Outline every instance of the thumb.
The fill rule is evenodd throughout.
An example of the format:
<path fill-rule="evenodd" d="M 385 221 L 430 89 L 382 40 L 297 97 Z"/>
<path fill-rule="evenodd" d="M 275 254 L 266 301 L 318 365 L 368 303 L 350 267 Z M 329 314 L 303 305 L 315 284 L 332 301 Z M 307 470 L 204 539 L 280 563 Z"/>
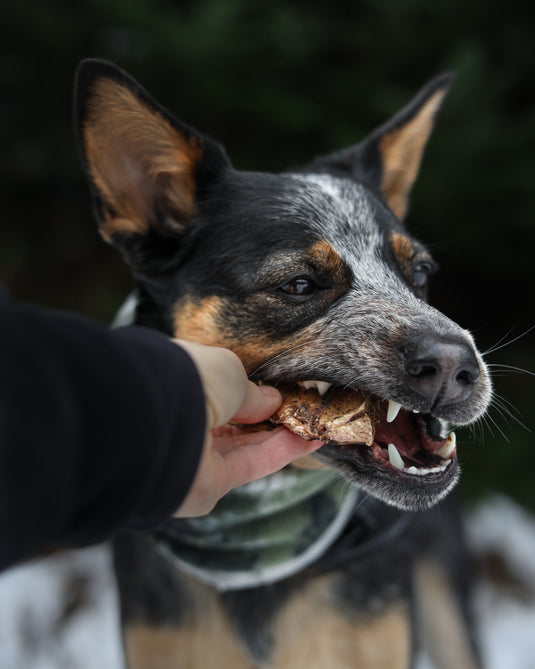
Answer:
<path fill-rule="evenodd" d="M 246 372 L 239 358 L 231 350 L 210 346 L 206 346 L 181 340 L 175 340 L 192 358 L 201 377 L 208 415 L 208 427 L 213 428 L 226 424 L 231 418 L 239 422 L 251 424 L 265 420 L 275 412 L 282 402 L 281 394 L 274 388 L 266 386 L 258 386 L 248 380 Z"/>
<path fill-rule="evenodd" d="M 244 399 L 239 409 L 233 417 L 233 421 L 251 424 L 263 421 L 271 416 L 281 405 L 282 399 L 280 392 L 274 388 L 269 386 L 259 386 L 249 381 L 248 382 Z"/>

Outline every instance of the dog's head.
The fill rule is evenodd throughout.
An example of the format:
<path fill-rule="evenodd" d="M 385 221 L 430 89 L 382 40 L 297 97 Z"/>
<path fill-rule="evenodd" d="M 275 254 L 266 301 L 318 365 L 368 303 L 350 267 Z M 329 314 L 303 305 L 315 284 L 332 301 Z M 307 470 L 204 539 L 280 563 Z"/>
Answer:
<path fill-rule="evenodd" d="M 427 279 L 436 266 L 426 248 L 408 234 L 403 225 L 409 196 L 435 116 L 452 77 L 445 75 L 430 82 L 406 108 L 357 146 L 314 161 L 306 168 L 282 175 L 235 171 L 221 146 L 175 119 L 119 68 L 100 61 L 85 61 L 77 73 L 77 125 L 83 158 L 91 183 L 101 234 L 124 253 L 137 279 L 139 295 L 137 321 L 177 337 L 232 349 L 238 354 L 253 379 L 273 383 L 316 382 L 321 391 L 333 386 L 358 389 L 376 398 L 380 418 L 373 446 L 326 444 L 317 454 L 360 486 L 389 503 L 408 509 L 427 507 L 442 498 L 457 481 L 458 467 L 453 437 L 446 438 L 444 421 L 462 425 L 473 422 L 485 412 L 491 393 L 489 376 L 470 334 L 425 302 Z"/>

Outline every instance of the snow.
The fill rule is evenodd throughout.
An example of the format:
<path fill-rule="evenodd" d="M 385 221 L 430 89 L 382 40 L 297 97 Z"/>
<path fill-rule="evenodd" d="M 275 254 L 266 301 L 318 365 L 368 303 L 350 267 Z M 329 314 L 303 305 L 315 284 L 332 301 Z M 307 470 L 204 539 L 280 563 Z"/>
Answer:
<path fill-rule="evenodd" d="M 477 586 L 475 608 L 480 628 L 484 665 L 488 669 L 535 669 L 535 518 L 506 497 L 495 496 L 478 507 L 467 519 L 467 532 L 472 549 L 476 555 L 491 552 L 500 555 L 507 565 L 510 572 L 518 581 L 518 592 L 512 592 L 483 580 Z"/>
<path fill-rule="evenodd" d="M 125 669 L 120 638 L 116 588 L 112 572 L 110 552 L 106 545 L 88 549 L 63 553 L 9 570 L 0 579 L 0 669 Z M 535 518 L 509 499 L 499 496 L 488 499 L 467 516 L 466 522 L 469 540 L 475 553 L 498 552 L 512 573 L 522 585 L 521 589 L 507 588 L 483 578 L 476 583 L 475 608 L 478 621 L 485 669 L 535 669 Z M 435 669 L 426 656 L 418 659 L 417 669 Z"/>
<path fill-rule="evenodd" d="M 110 551 L 105 545 L 88 549 L 63 553 L 43 560 L 37 560 L 8 571 L 0 579 L 0 669 L 124 669 L 117 610 L 117 593 L 111 567 Z"/>

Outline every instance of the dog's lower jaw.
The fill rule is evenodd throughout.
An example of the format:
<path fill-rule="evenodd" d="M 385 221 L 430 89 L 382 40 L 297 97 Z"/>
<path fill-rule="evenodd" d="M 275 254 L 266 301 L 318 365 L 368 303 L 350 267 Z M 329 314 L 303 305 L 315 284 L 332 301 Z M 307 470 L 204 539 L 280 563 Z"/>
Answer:
<path fill-rule="evenodd" d="M 383 470 L 357 454 L 358 445 L 351 448 L 325 445 L 315 453 L 316 457 L 338 471 L 350 482 L 392 507 L 407 511 L 422 511 L 436 505 L 448 495 L 458 482 L 460 474 L 460 468 L 456 457 L 453 458 L 444 473 L 438 474 L 431 473 L 421 477 L 400 472 Z"/>
<path fill-rule="evenodd" d="M 318 457 L 325 459 L 349 480 L 387 504 L 406 511 L 421 511 L 436 505 L 448 495 L 460 479 L 460 468 L 457 456 L 456 437 L 446 420 L 430 414 L 419 414 L 391 402 L 381 402 L 380 420 L 376 425 L 373 446 L 326 444 L 318 453 Z"/>

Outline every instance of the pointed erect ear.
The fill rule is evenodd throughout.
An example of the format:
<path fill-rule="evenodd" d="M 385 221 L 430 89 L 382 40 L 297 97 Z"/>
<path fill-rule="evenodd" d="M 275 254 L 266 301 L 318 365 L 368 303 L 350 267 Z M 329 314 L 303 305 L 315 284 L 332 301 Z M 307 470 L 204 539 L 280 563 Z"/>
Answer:
<path fill-rule="evenodd" d="M 159 232 L 167 236 L 181 234 L 196 211 L 198 195 L 204 184 L 230 165 L 222 148 L 180 122 L 155 102 L 141 86 L 116 66 L 100 60 L 86 60 L 79 67 L 76 78 L 75 99 L 76 129 L 85 166 L 91 182 L 101 232 L 105 239 L 120 246 L 125 239 L 147 235 L 149 231 Z"/>
<path fill-rule="evenodd" d="M 317 160 L 311 166 L 315 168 L 348 174 L 373 189 L 380 196 L 399 219 L 403 220 L 407 212 L 410 191 L 416 179 L 425 147 L 434 125 L 435 116 L 454 78 L 454 74 L 446 73 L 430 81 L 403 110 L 374 132 L 359 145 Z"/>

